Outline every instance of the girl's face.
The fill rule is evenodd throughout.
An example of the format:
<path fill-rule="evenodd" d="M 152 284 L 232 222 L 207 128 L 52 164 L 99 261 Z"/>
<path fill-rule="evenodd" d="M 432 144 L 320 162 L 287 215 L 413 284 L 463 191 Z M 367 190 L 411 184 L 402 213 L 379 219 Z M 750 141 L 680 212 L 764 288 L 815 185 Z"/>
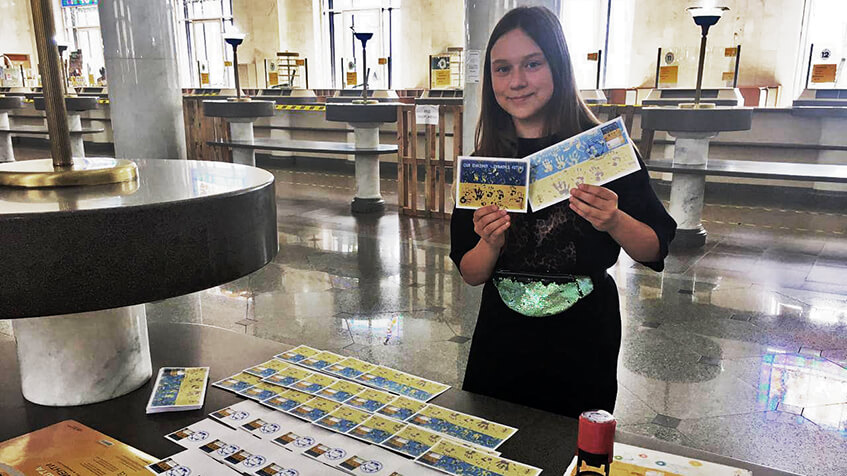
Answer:
<path fill-rule="evenodd" d="M 554 91 L 552 72 L 540 47 L 522 29 L 515 29 L 500 37 L 491 48 L 491 74 L 493 91 L 498 104 L 512 116 L 519 137 L 540 137 L 544 124 L 544 108 L 552 96 Z"/>

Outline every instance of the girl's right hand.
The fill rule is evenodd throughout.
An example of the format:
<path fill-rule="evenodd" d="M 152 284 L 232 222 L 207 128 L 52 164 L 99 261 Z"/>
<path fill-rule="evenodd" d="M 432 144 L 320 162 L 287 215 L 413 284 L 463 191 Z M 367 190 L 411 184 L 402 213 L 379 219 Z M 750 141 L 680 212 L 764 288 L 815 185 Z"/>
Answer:
<path fill-rule="evenodd" d="M 476 210 L 473 215 L 474 231 L 487 243 L 494 249 L 499 250 L 505 245 L 505 233 L 510 225 L 510 217 L 505 210 L 500 210 L 497 205 L 489 205 Z"/>

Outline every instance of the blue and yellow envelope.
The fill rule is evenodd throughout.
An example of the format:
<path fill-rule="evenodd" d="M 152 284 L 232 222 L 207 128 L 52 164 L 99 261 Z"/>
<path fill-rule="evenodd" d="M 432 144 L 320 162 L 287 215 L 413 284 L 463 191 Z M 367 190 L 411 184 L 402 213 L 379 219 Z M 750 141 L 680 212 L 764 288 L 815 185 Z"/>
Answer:
<path fill-rule="evenodd" d="M 511 212 L 526 212 L 528 201 L 529 173 L 529 162 L 523 159 L 507 159 L 472 157 L 459 157 L 456 193 L 455 199 L 457 208 L 472 209 L 478 209 L 492 204 Z"/>

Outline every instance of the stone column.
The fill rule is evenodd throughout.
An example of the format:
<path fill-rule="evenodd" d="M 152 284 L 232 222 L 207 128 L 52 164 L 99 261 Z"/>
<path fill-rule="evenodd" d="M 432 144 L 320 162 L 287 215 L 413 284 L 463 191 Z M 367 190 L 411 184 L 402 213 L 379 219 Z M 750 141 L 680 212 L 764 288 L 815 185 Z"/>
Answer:
<path fill-rule="evenodd" d="M 83 135 L 79 132 L 82 130 L 81 117 L 80 112 L 68 111 L 67 120 L 69 128 L 71 140 L 71 146 L 72 156 L 75 158 L 85 158 Z"/>
<path fill-rule="evenodd" d="M 12 320 L 20 368 L 23 394 L 28 401 L 46 406 L 73 406 L 99 402 L 127 394 L 145 383 L 151 376 L 152 370 L 144 305 L 132 306 L 78 314 Z"/>
<path fill-rule="evenodd" d="M 561 0 L 506 0 L 494 2 L 485 1 L 465 0 L 465 56 L 466 60 L 473 51 L 479 51 L 479 82 L 470 82 L 467 73 L 467 65 L 463 97 L 463 154 L 470 154 L 474 148 L 474 137 L 480 110 L 480 98 L 485 56 L 485 52 L 490 35 L 497 22 L 510 10 L 519 6 L 544 6 L 548 8 L 558 16 L 561 14 Z"/>
<path fill-rule="evenodd" d="M 3 132 L 2 129 L 10 129 L 10 124 L 8 110 L 4 110 L 0 109 L 0 163 L 5 162 L 14 162 L 14 153 L 12 143 L 12 134 L 9 132 Z"/>
<path fill-rule="evenodd" d="M 109 84 L 109 92 L 116 158 L 155 158 L 186 159 L 186 147 L 181 88 L 180 89 L 176 48 L 174 11 L 176 0 L 111 0 L 98 4 L 105 60 Z"/>
<path fill-rule="evenodd" d="M 379 155 L 355 153 L 355 174 L 357 187 L 356 194 L 352 203 L 352 212 L 357 213 L 366 213 L 384 210 L 384 202 L 380 190 Z M 379 145 L 379 123 L 350 123 L 354 130 L 354 143 L 356 149 L 376 149 Z"/>
<path fill-rule="evenodd" d="M 706 232 L 701 222 L 701 214 L 704 202 L 705 184 L 705 175 L 674 172 L 672 181 L 669 212 L 678 225 L 676 244 L 688 247 L 702 246 L 705 242 Z M 675 165 L 706 165 L 708 160 L 709 142 L 718 133 L 706 132 L 669 132 L 676 138 L 675 143 L 673 160 Z"/>
<path fill-rule="evenodd" d="M 820 117 L 821 131 L 819 145 L 830 146 L 836 145 L 841 146 L 845 145 L 845 133 L 847 130 L 847 118 L 841 117 Z M 840 165 L 847 165 L 847 152 L 836 150 L 821 150 L 818 154 L 817 162 L 821 164 Z M 847 191 L 847 184 L 827 182 L 815 182 L 813 186 L 815 190 L 829 191 L 837 191 L 842 192 Z"/>

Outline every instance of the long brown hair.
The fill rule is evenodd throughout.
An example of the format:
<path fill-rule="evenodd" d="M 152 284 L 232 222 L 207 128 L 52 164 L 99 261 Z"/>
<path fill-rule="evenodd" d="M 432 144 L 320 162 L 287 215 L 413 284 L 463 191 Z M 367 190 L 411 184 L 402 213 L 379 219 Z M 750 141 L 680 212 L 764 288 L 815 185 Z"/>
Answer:
<path fill-rule="evenodd" d="M 517 152 L 517 136 L 511 116 L 497 103 L 493 90 L 491 75 L 491 49 L 498 39 L 512 30 L 521 29 L 540 47 L 551 70 L 554 86 L 553 94 L 545 107 L 545 136 L 554 136 L 554 141 L 562 140 L 596 126 L 599 122 L 580 97 L 573 72 L 573 68 L 561 25 L 557 17 L 546 7 L 519 7 L 509 11 L 497 24 L 493 30 L 487 46 L 484 65 L 480 116 L 476 127 L 474 155 L 496 157 L 514 157 Z"/>

